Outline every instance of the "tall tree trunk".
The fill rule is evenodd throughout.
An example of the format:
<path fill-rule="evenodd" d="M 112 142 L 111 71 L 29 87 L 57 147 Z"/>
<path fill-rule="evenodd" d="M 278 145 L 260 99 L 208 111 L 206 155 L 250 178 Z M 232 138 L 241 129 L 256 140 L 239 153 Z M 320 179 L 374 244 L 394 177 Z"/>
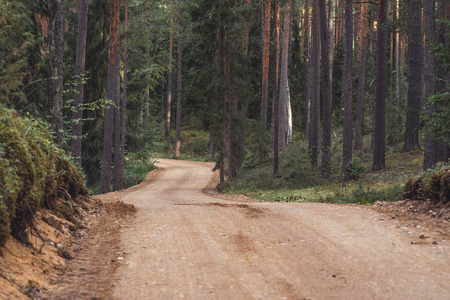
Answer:
<path fill-rule="evenodd" d="M 50 75 L 49 86 L 49 104 L 52 128 L 55 134 L 54 139 L 55 143 L 60 146 L 62 145 L 63 113 L 63 99 L 64 61 L 63 57 L 64 49 L 64 0 L 50 0 L 50 13 L 48 35 L 49 33 L 49 71 Z"/>
<path fill-rule="evenodd" d="M 262 89 L 261 112 L 260 144 L 259 153 L 260 163 L 265 158 L 266 154 L 266 139 L 267 121 L 268 101 L 269 83 L 268 85 L 269 71 L 270 43 L 270 0 L 264 0 L 264 18 L 262 18 L 263 26 L 262 25 L 263 30 L 262 39 L 263 37 L 262 60 Z"/>
<path fill-rule="evenodd" d="M 274 52 L 274 57 L 273 88 L 273 106 L 272 110 L 273 122 L 273 146 L 274 152 L 273 171 L 273 175 L 276 176 L 278 175 L 279 167 L 279 147 L 278 143 L 279 139 L 279 108 L 278 79 L 280 46 L 280 40 L 279 36 L 280 30 L 280 7 L 279 0 L 274 0 L 274 19 L 275 24 L 274 39 L 276 48 Z"/>
<path fill-rule="evenodd" d="M 73 161 L 76 165 L 81 166 L 82 144 L 82 108 L 84 93 L 85 64 L 86 56 L 86 40 L 87 32 L 88 10 L 88 0 L 80 0 L 78 10 L 78 27 L 76 52 L 75 75 L 75 84 L 76 82 L 74 101 L 74 110 L 72 118 L 72 132 L 71 153 Z"/>
<path fill-rule="evenodd" d="M 321 30 L 320 34 L 321 38 L 321 59 L 322 63 L 321 70 L 321 89 L 323 116 L 323 131 L 322 154 L 321 176 L 324 178 L 328 178 L 330 171 L 330 159 L 331 137 L 331 89 L 330 66 L 331 63 L 330 58 L 331 44 L 330 40 L 331 31 L 330 33 L 326 17 L 326 6 L 325 1 L 319 1 L 320 26 Z M 329 18 L 331 18 L 330 14 Z"/>
<path fill-rule="evenodd" d="M 120 55 L 119 48 L 120 44 L 119 33 L 119 25 L 120 21 L 119 16 L 119 0 L 111 0 L 110 5 L 110 24 L 109 47 L 108 60 L 107 83 L 107 99 L 117 104 L 118 92 L 118 88 L 120 85 Z M 108 105 L 105 109 L 104 124 L 104 139 L 102 159 L 102 164 L 100 190 L 101 195 L 110 191 L 111 177 L 111 164 L 112 160 L 113 138 L 114 112 L 114 108 L 112 105 Z"/>
<path fill-rule="evenodd" d="M 128 4 L 129 0 L 125 0 L 124 38 L 124 49 L 123 70 L 124 74 L 123 75 L 122 102 L 121 112 L 121 116 L 120 143 L 121 141 L 120 150 L 120 170 L 118 175 L 119 177 L 119 185 L 117 188 L 118 190 L 123 189 L 124 166 L 125 162 L 125 153 L 126 131 L 127 114 L 126 109 L 127 101 L 128 69 Z"/>
<path fill-rule="evenodd" d="M 172 16 L 171 18 L 171 27 L 170 31 L 169 50 L 169 59 L 168 80 L 167 98 L 166 107 L 166 113 L 165 132 L 165 136 L 167 139 L 170 135 L 171 112 L 172 95 L 173 67 L 173 30 L 172 26 L 174 21 Z M 173 1 L 172 3 L 172 8 L 173 6 Z"/>
<path fill-rule="evenodd" d="M 317 0 L 312 0 L 312 47 L 310 69 L 310 132 L 309 147 L 311 150 L 311 163 L 313 167 L 317 166 L 319 141 L 320 121 L 320 47 L 319 6 Z"/>
<path fill-rule="evenodd" d="M 361 6 L 361 24 L 362 24 L 360 32 L 361 34 L 361 40 L 360 57 L 358 75 L 357 106 L 356 116 L 355 133 L 355 139 L 354 150 L 361 150 L 363 145 L 363 135 L 364 115 L 365 93 L 366 62 L 367 46 L 367 37 L 368 21 L 367 23 L 368 4 L 364 2 Z"/>
<path fill-rule="evenodd" d="M 178 58 L 177 67 L 177 99 L 176 122 L 176 134 L 174 152 L 174 158 L 180 159 L 181 137 L 181 110 L 182 88 L 182 52 L 183 44 L 181 31 L 182 29 L 182 24 L 181 19 L 182 13 L 180 10 L 179 15 L 178 27 L 179 31 L 177 60 Z"/>
<path fill-rule="evenodd" d="M 250 14 L 246 13 L 244 15 L 243 34 L 242 47 L 244 56 L 247 56 L 248 54 L 249 38 L 250 28 L 250 24 L 249 15 Z M 244 0 L 244 3 L 246 7 L 246 9 L 249 9 L 250 8 L 251 0 Z M 268 0 L 269 4 L 270 2 L 270 0 Z M 270 8 L 270 3 L 269 5 Z"/>
<path fill-rule="evenodd" d="M 353 69 L 352 65 L 353 59 L 353 33 L 352 10 L 353 0 L 346 0 L 345 5 L 345 41 L 344 48 L 345 46 L 344 69 L 344 88 L 343 92 L 344 104 L 344 117 L 343 150 L 342 162 L 343 174 L 344 179 L 348 179 L 348 171 L 352 158 L 352 154 L 353 112 L 353 104 L 352 73 Z"/>
<path fill-rule="evenodd" d="M 291 144 L 292 140 L 292 135 L 293 131 L 292 124 L 292 114 L 291 101 L 289 84 L 289 80 L 287 78 L 286 83 L 286 103 L 287 121 L 286 144 L 289 145 Z"/>
<path fill-rule="evenodd" d="M 289 47 L 290 33 L 291 11 L 291 4 L 288 0 L 285 5 L 285 11 L 283 29 L 282 59 L 281 60 L 281 76 L 280 80 L 279 101 L 279 149 L 282 150 L 286 147 L 287 137 L 287 117 L 286 104 L 288 72 L 288 63 Z"/>
<path fill-rule="evenodd" d="M 436 69 L 435 57 L 432 51 L 432 45 L 435 41 L 435 0 L 424 0 L 424 22 L 425 44 L 425 63 L 424 67 L 425 77 L 425 100 L 435 95 Z M 423 168 L 425 171 L 430 168 L 434 167 L 438 160 L 440 146 L 438 142 L 432 138 L 429 133 L 429 126 L 426 124 L 425 133 L 425 146 Z M 429 113 L 433 112 L 434 108 L 431 104 L 426 104 L 426 112 Z"/>
<path fill-rule="evenodd" d="M 306 91 L 305 95 L 306 109 L 306 121 L 305 138 L 309 143 L 310 135 L 310 123 L 311 111 L 310 109 L 311 105 L 310 88 L 311 90 L 310 79 L 311 81 L 310 74 L 310 42 L 309 32 L 310 30 L 310 7 L 309 0 L 305 0 L 305 17 L 304 34 L 303 49 L 304 57 L 304 61 L 306 68 Z"/>
<path fill-rule="evenodd" d="M 387 14 L 388 0 L 379 0 L 378 5 L 378 20 L 376 50 L 377 48 L 376 57 L 376 79 L 375 88 L 374 111 L 373 147 L 373 163 L 372 170 L 375 171 L 381 170 L 385 168 L 385 115 L 386 83 L 386 43 L 387 35 L 385 26 L 387 19 Z"/>
<path fill-rule="evenodd" d="M 401 30 L 397 29 L 396 34 L 395 56 L 395 68 L 396 72 L 395 73 L 396 87 L 395 87 L 398 106 L 399 108 L 401 104 L 401 89 L 400 87 L 402 76 L 401 64 L 400 59 L 400 31 Z M 396 19 L 399 20 L 399 13 L 400 9 L 399 2 L 401 0 L 396 0 L 396 9 L 395 11 L 396 15 Z"/>
<path fill-rule="evenodd" d="M 423 59 L 422 36 L 421 0 L 408 0 L 408 7 L 411 13 L 410 26 L 409 50 L 408 61 L 408 96 L 405 135 L 403 151 L 407 152 L 419 148 L 419 116 L 421 108 L 421 102 L 423 87 L 422 75 L 423 71 Z"/>

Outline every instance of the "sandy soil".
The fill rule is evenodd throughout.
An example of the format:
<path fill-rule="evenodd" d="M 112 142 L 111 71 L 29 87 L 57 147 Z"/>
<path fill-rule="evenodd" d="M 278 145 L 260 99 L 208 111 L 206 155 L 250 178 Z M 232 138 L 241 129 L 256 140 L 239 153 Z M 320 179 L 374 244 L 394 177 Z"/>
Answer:
<path fill-rule="evenodd" d="M 391 212 L 369 207 L 307 203 L 275 203 L 261 202 L 241 197 L 215 195 L 204 191 L 218 176 L 211 172 L 212 165 L 207 163 L 176 161 L 159 159 L 157 172 L 137 188 L 121 193 L 103 195 L 103 201 L 121 200 L 138 208 L 135 218 L 106 220 L 107 231 L 92 237 L 92 245 L 82 247 L 87 251 L 72 260 L 74 273 L 64 275 L 49 298 L 84 299 L 163 299 L 450 299 L 450 232 L 446 229 L 420 225 L 395 216 Z M 92 253 L 94 246 L 105 251 Z M 102 263 L 92 264 L 94 259 L 101 259 Z M 86 262 L 87 257 L 94 257 Z"/>

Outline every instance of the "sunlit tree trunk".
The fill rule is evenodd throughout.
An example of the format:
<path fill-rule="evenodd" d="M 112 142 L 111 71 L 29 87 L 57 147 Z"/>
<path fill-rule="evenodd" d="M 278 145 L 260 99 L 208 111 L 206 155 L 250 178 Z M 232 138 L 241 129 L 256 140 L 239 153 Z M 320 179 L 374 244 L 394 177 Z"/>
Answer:
<path fill-rule="evenodd" d="M 282 57 L 281 62 L 281 75 L 280 79 L 279 102 L 279 147 L 281 151 L 286 147 L 287 139 L 287 112 L 286 108 L 287 98 L 286 100 L 287 94 L 288 66 L 289 45 L 290 35 L 291 9 L 291 4 L 288 0 L 285 5 L 285 11 L 283 29 Z"/>
<path fill-rule="evenodd" d="M 88 0 L 80 0 L 78 8 L 78 27 L 76 52 L 75 73 L 75 93 L 73 105 L 74 105 L 74 110 L 72 118 L 72 134 L 71 153 L 73 161 L 76 165 L 81 166 L 82 144 L 82 108 L 84 93 L 85 64 L 86 54 L 86 40 L 87 32 L 88 10 Z"/>
<path fill-rule="evenodd" d="M 117 104 L 118 93 L 120 84 L 120 56 L 119 21 L 119 0 L 111 0 L 110 5 L 110 24 L 109 47 L 108 61 L 107 82 L 107 99 Z M 105 109 L 104 124 L 104 139 L 102 159 L 102 164 L 100 190 L 101 195 L 110 191 L 111 177 L 111 167 L 113 143 L 114 108 L 112 105 L 108 105 Z"/>

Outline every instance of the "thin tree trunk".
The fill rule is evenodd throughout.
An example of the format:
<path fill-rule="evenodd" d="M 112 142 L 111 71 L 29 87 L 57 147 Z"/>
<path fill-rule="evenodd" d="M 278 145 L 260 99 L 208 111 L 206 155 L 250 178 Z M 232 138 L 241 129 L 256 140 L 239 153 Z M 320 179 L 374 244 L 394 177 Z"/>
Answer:
<path fill-rule="evenodd" d="M 169 51 L 169 59 L 168 80 L 167 98 L 166 107 L 166 113 L 165 132 L 165 136 L 167 139 L 170 135 L 171 112 L 172 95 L 173 67 L 173 28 L 170 29 Z M 172 16 L 171 21 L 171 28 L 173 25 L 174 20 Z M 173 3 L 172 1 L 172 5 L 173 7 Z"/>
<path fill-rule="evenodd" d="M 264 14 L 264 18 L 262 18 L 263 26 L 262 25 L 263 31 L 262 38 L 263 38 L 262 61 L 262 68 L 263 66 L 262 75 L 262 90 L 261 113 L 260 143 L 259 153 L 260 163 L 265 158 L 266 154 L 266 139 L 267 121 L 268 101 L 269 83 L 268 85 L 269 71 L 270 43 L 270 0 L 264 0 L 264 8 L 263 6 Z"/>
<path fill-rule="evenodd" d="M 423 87 L 422 75 L 423 71 L 423 59 L 422 36 L 421 0 L 408 0 L 408 7 L 411 13 L 410 26 L 409 50 L 408 61 L 408 96 L 405 135 L 403 151 L 407 152 L 419 148 L 419 116 L 421 108 L 421 102 Z"/>
<path fill-rule="evenodd" d="M 51 123 L 55 135 L 54 138 L 55 143 L 60 146 L 62 145 L 63 113 L 63 94 L 64 60 L 63 56 L 64 50 L 64 0 L 51 0 L 50 5 L 49 32 L 49 59 L 50 75 L 51 79 L 49 81 L 49 95 Z"/>
<path fill-rule="evenodd" d="M 435 93 L 436 69 L 435 57 L 432 51 L 432 45 L 435 41 L 435 0 L 424 0 L 424 22 L 425 44 L 425 63 L 424 67 L 425 77 L 425 100 L 436 94 Z M 425 171 L 430 168 L 434 167 L 438 160 L 438 154 L 440 146 L 438 142 L 429 135 L 429 126 L 426 124 L 425 133 L 425 146 L 423 168 Z M 429 113 L 433 112 L 434 108 L 431 104 L 426 104 L 426 112 Z"/>
<path fill-rule="evenodd" d="M 123 189 L 124 166 L 125 162 L 125 154 L 126 130 L 127 114 L 126 110 L 127 100 L 128 70 L 128 4 L 129 0 L 125 0 L 125 8 L 124 31 L 124 49 L 123 72 L 124 70 L 123 78 L 122 101 L 121 122 L 120 139 L 121 143 L 120 148 L 120 164 L 119 179 L 119 183 L 118 190 Z"/>
<path fill-rule="evenodd" d="M 292 114 L 291 101 L 289 84 L 289 80 L 287 78 L 286 85 L 286 102 L 287 122 L 287 130 L 286 134 L 287 136 L 286 141 L 287 145 L 290 145 L 292 140 L 292 129 L 293 131 L 292 124 Z"/>
<path fill-rule="evenodd" d="M 320 120 L 320 55 L 319 57 L 320 47 L 319 6 L 317 0 L 312 0 L 312 45 L 310 75 L 310 132 L 309 147 L 311 150 L 311 163 L 313 167 L 317 166 L 319 142 Z"/>
<path fill-rule="evenodd" d="M 385 26 L 387 19 L 387 14 L 388 0 L 379 0 L 378 5 L 377 47 L 376 58 L 376 75 L 374 109 L 374 120 L 373 143 L 373 163 L 372 170 L 375 171 L 381 170 L 385 168 L 385 115 L 386 83 L 386 43 L 387 35 Z"/>
<path fill-rule="evenodd" d="M 275 59 L 274 60 L 274 71 L 273 77 L 274 81 L 273 86 L 273 106 L 272 110 L 273 122 L 273 146 L 274 152 L 273 173 L 274 177 L 278 175 L 279 167 L 279 147 L 278 143 L 279 139 L 279 109 L 278 78 L 280 46 L 279 31 L 280 33 L 280 13 L 279 0 L 273 0 L 275 1 L 274 5 L 275 9 L 274 13 L 275 23 L 275 28 L 274 37 L 276 50 L 274 52 Z"/>
<path fill-rule="evenodd" d="M 310 92 L 311 88 L 310 81 L 310 55 L 309 51 L 310 46 L 309 42 L 310 38 L 309 36 L 310 26 L 310 12 L 309 14 L 310 9 L 309 0 L 305 0 L 305 17 L 304 40 L 303 47 L 304 57 L 304 61 L 306 68 L 306 91 L 305 95 L 306 109 L 306 121 L 305 138 L 309 143 L 310 135 L 310 125 L 311 111 L 310 106 L 311 108 L 311 101 Z"/>
<path fill-rule="evenodd" d="M 360 32 L 361 32 L 361 42 L 360 57 L 358 74 L 357 107 L 356 115 L 355 134 L 355 139 L 354 150 L 361 150 L 363 146 L 363 135 L 364 115 L 365 93 L 366 62 L 367 46 L 367 34 L 368 24 L 367 22 L 368 4 L 364 2 L 361 6 L 361 12 L 362 24 Z"/>
<path fill-rule="evenodd" d="M 400 107 L 401 101 L 401 96 L 400 87 L 402 74 L 400 59 L 400 31 L 401 30 L 397 29 L 396 34 L 395 58 L 395 67 L 396 73 L 395 71 L 396 77 L 395 75 L 396 85 L 396 89 L 395 87 L 398 106 L 399 107 Z M 399 0 L 396 0 L 396 19 L 399 20 L 399 10 L 400 12 Z"/>
<path fill-rule="evenodd" d="M 107 99 L 117 104 L 117 97 L 120 97 L 117 93 L 117 88 L 120 84 L 119 72 L 120 68 L 119 37 L 119 0 L 111 0 L 110 5 L 110 30 L 109 47 L 108 62 L 107 85 Z M 113 143 L 114 108 L 112 105 L 108 105 L 105 110 L 104 125 L 104 139 L 102 159 L 102 164 L 100 190 L 101 195 L 110 191 L 111 177 L 111 167 Z"/>
<path fill-rule="evenodd" d="M 74 110 L 72 118 L 72 134 L 71 153 L 73 161 L 76 165 L 81 166 L 82 152 L 82 108 L 84 93 L 85 64 L 86 56 L 86 40 L 87 32 L 88 10 L 88 0 L 80 0 L 78 10 L 78 27 L 76 52 L 75 75 L 75 80 L 76 84 L 75 89 L 76 90 L 74 98 Z"/>
<path fill-rule="evenodd" d="M 320 34 L 321 38 L 321 59 L 322 63 L 321 70 L 321 80 L 323 119 L 323 131 L 322 154 L 321 176 L 324 178 L 328 178 L 330 171 L 330 159 L 331 137 L 331 91 L 330 68 L 331 61 L 330 60 L 331 43 L 329 27 L 326 17 L 326 7 L 325 1 L 319 1 L 320 26 L 321 30 Z"/>
<path fill-rule="evenodd" d="M 352 158 L 352 154 L 353 112 L 353 101 L 352 97 L 353 91 L 352 87 L 353 55 L 353 49 L 352 45 L 353 33 L 352 10 L 353 0 L 346 0 L 345 5 L 345 43 L 344 45 L 345 49 L 344 66 L 344 88 L 343 92 L 344 104 L 344 122 L 342 167 L 343 171 L 343 178 L 348 180 L 348 171 Z"/>
<path fill-rule="evenodd" d="M 282 58 L 281 63 L 281 76 L 280 80 L 279 101 L 279 147 L 281 151 L 286 147 L 287 137 L 287 123 L 286 98 L 287 94 L 286 92 L 288 72 L 288 62 L 289 48 L 290 32 L 291 10 L 291 4 L 288 0 L 285 5 L 285 10 L 283 30 Z"/>
<path fill-rule="evenodd" d="M 181 31 L 182 27 L 181 16 L 182 14 L 180 10 L 179 15 L 178 27 L 179 29 L 178 47 L 177 60 L 178 58 L 177 67 L 177 99 L 176 122 L 176 134 L 174 152 L 174 158 L 180 159 L 181 137 L 181 110 L 182 88 L 182 52 L 183 44 Z"/>

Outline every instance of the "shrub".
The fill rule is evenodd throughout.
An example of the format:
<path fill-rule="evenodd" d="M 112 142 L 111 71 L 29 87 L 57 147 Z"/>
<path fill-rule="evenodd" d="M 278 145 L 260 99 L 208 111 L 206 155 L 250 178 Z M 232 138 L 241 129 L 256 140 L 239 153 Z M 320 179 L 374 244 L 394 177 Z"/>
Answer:
<path fill-rule="evenodd" d="M 450 164 L 440 163 L 433 169 L 429 171 L 425 172 L 418 178 L 411 179 L 406 183 L 404 196 L 410 199 L 421 200 L 425 200 L 429 199 L 436 203 L 441 202 L 445 204 L 450 202 Z"/>
<path fill-rule="evenodd" d="M 0 105 L 0 246 L 5 244 L 10 233 L 19 240 L 25 243 L 28 239 L 27 230 L 32 224 L 33 216 L 36 211 L 43 206 L 54 210 L 58 191 L 62 191 L 61 196 L 70 198 L 74 200 L 80 196 L 87 196 L 88 192 L 84 185 L 83 177 L 65 156 L 63 152 L 54 145 L 49 132 L 43 122 L 26 118 L 22 118 L 14 111 Z"/>

